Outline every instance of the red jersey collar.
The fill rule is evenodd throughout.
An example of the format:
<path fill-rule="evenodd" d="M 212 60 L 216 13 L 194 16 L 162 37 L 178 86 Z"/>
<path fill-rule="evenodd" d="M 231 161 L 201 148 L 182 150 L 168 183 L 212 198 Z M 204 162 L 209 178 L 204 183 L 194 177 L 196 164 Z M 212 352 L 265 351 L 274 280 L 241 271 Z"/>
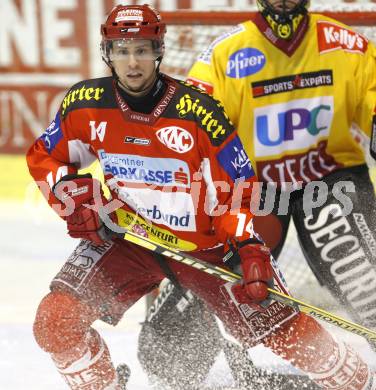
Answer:
<path fill-rule="evenodd" d="M 306 15 L 299 25 L 292 39 L 290 40 L 285 40 L 277 37 L 268 23 L 260 13 L 257 13 L 253 20 L 256 25 L 260 31 L 271 43 L 288 56 L 291 57 L 297 49 L 302 41 L 308 29 L 309 21 L 309 17 L 310 16 Z"/>
<path fill-rule="evenodd" d="M 163 75 L 164 80 L 167 85 L 166 91 L 163 96 L 150 114 L 140 113 L 142 112 L 133 111 L 120 94 L 117 88 L 115 79 L 113 82 L 113 87 L 115 94 L 116 99 L 119 109 L 122 111 L 123 115 L 127 121 L 146 124 L 147 125 L 153 125 L 165 110 L 170 102 L 175 93 L 177 89 L 177 82 L 173 79 L 165 75 Z"/>

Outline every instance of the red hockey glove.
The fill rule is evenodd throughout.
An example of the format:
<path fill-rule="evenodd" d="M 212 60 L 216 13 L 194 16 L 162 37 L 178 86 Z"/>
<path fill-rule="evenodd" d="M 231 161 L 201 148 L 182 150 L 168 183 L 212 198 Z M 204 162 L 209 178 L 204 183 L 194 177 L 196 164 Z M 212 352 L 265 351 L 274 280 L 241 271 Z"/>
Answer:
<path fill-rule="evenodd" d="M 101 184 L 98 180 L 92 178 L 91 174 L 83 175 L 65 175 L 59 182 L 55 184 L 52 190 L 55 195 L 64 205 L 63 216 L 67 224 L 68 233 L 71 237 L 89 240 L 99 245 L 104 243 L 104 241 L 110 239 L 108 235 L 98 213 L 99 209 L 108 203 L 102 191 Z"/>
<path fill-rule="evenodd" d="M 268 292 L 267 288 L 273 286 L 273 270 L 270 261 L 270 252 L 267 247 L 260 243 L 242 245 L 240 242 L 236 253 L 239 257 L 243 278 L 241 282 L 233 285 L 232 291 L 239 303 L 244 303 L 253 304 L 259 311 L 263 307 L 269 305 L 268 296 Z"/>

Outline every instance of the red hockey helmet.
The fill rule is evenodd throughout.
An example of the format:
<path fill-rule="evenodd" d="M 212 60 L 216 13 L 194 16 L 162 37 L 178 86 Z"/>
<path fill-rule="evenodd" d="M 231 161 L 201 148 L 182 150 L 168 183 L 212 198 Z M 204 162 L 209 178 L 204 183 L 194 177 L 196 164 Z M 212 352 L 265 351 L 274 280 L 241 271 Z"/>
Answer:
<path fill-rule="evenodd" d="M 139 39 L 152 40 L 154 49 L 157 53 L 158 58 L 162 57 L 164 50 L 164 36 L 166 32 L 166 26 L 158 12 L 148 5 L 146 4 L 140 6 L 134 5 L 118 5 L 111 10 L 104 24 L 101 25 L 101 29 L 102 41 L 101 46 L 104 57 L 108 62 L 109 56 L 109 52 L 112 46 L 111 42 L 118 40 Z"/>

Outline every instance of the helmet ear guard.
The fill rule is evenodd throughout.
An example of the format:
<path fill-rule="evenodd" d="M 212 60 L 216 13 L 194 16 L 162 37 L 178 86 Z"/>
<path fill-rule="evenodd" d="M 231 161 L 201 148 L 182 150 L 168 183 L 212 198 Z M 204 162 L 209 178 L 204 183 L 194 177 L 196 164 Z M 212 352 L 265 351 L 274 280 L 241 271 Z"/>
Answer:
<path fill-rule="evenodd" d="M 257 5 L 260 12 L 269 24 L 277 37 L 287 40 L 291 39 L 301 22 L 307 14 L 310 1 L 308 0 L 301 0 L 293 6 L 288 6 L 288 0 L 282 0 L 281 4 L 277 7 L 266 0 L 257 0 Z"/>

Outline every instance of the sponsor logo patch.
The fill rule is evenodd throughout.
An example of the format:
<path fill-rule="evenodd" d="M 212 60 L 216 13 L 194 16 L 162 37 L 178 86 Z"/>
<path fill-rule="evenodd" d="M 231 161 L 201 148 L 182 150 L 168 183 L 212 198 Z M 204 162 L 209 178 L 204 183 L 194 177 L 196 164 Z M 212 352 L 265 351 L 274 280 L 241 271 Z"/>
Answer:
<path fill-rule="evenodd" d="M 239 79 L 254 74 L 258 72 L 265 66 L 266 60 L 265 56 L 262 52 L 257 49 L 253 48 L 244 48 L 233 53 L 229 58 L 227 64 L 226 75 L 229 77 Z"/>
<path fill-rule="evenodd" d="M 87 88 L 84 84 L 82 87 L 74 90 L 69 91 L 63 100 L 61 110 L 62 115 L 64 116 L 68 107 L 73 103 L 77 101 L 79 102 L 95 100 L 98 101 L 102 98 L 104 92 L 104 88 L 93 88 L 91 87 Z"/>
<path fill-rule="evenodd" d="M 84 186 L 77 188 L 63 193 L 62 200 L 64 200 L 68 198 L 71 198 L 79 196 L 84 194 L 88 192 L 89 188 L 88 186 Z"/>
<path fill-rule="evenodd" d="M 125 186 L 118 188 L 117 192 L 119 198 L 146 220 L 159 224 L 167 226 L 176 231 L 196 231 L 196 214 L 192 197 L 189 193 L 181 192 L 169 192 L 146 188 L 133 188 Z"/>
<path fill-rule="evenodd" d="M 176 107 L 180 118 L 184 118 L 191 113 L 199 119 L 201 125 L 209 135 L 211 143 L 215 146 L 220 145 L 233 131 L 230 120 L 229 119 L 223 110 L 223 106 L 219 101 L 213 100 L 216 105 L 211 107 L 206 107 L 199 98 L 192 98 L 190 94 L 185 94 L 180 99 Z M 227 121 L 224 120 L 225 117 Z"/>
<path fill-rule="evenodd" d="M 131 143 L 131 144 L 147 146 L 151 144 L 151 140 L 149 139 L 144 138 L 140 138 L 128 136 L 126 136 L 124 140 L 124 143 Z"/>
<path fill-rule="evenodd" d="M 63 137 L 63 133 L 61 129 L 61 121 L 59 113 L 58 112 L 54 119 L 49 126 L 45 131 L 40 138 L 42 139 L 47 150 L 49 154 L 53 151 L 57 144 Z"/>
<path fill-rule="evenodd" d="M 368 40 L 360 34 L 343 26 L 331 22 L 323 21 L 318 21 L 317 23 L 318 45 L 320 54 L 337 50 L 342 50 L 362 54 L 366 52 L 368 45 Z"/>
<path fill-rule="evenodd" d="M 129 21 L 142 22 L 143 20 L 143 14 L 141 10 L 135 9 L 126 9 L 128 10 L 123 10 L 119 11 L 115 19 L 116 23 L 124 21 Z"/>
<path fill-rule="evenodd" d="M 279 302 L 272 301 L 264 311 L 258 311 L 247 304 L 239 303 L 231 290 L 232 286 L 232 283 L 226 283 L 220 287 L 222 293 L 232 307 L 235 307 L 241 316 L 244 323 L 250 331 L 251 342 L 255 342 L 261 339 L 286 322 L 296 315 L 297 312 L 293 309 Z M 285 292 L 278 284 L 273 287 L 278 291 Z"/>
<path fill-rule="evenodd" d="M 118 218 L 118 222 L 120 226 L 130 229 L 135 232 L 135 233 L 144 237 L 152 239 L 152 240 L 169 246 L 175 248 L 186 251 L 192 251 L 198 248 L 195 243 L 181 239 L 170 231 L 161 227 L 155 225 L 149 222 L 133 213 L 126 211 L 122 209 L 118 209 L 116 212 Z"/>
<path fill-rule="evenodd" d="M 300 99 L 292 100 L 287 103 L 281 103 L 264 106 L 254 109 L 255 147 L 254 147 L 256 157 L 261 157 L 286 154 L 287 151 L 296 151 L 315 146 L 320 139 L 327 138 L 332 124 L 334 108 L 334 101 L 333 96 L 321 96 L 316 98 L 306 99 Z"/>
<path fill-rule="evenodd" d="M 192 135 L 186 130 L 180 127 L 176 126 L 168 126 L 170 127 L 163 128 L 157 131 L 156 135 L 159 141 L 170 149 L 178 153 L 185 153 L 192 149 L 194 145 L 194 141 Z"/>
<path fill-rule="evenodd" d="M 218 153 L 217 158 L 220 164 L 231 178 L 234 182 L 237 178 L 243 177 L 247 179 L 255 175 L 250 161 L 237 135 L 235 138 Z"/>
<path fill-rule="evenodd" d="M 280 158 L 275 158 L 264 161 L 257 161 L 256 165 L 258 177 L 263 181 L 282 183 L 282 188 L 284 188 L 284 183 L 288 182 L 293 184 L 294 188 L 299 188 L 299 183 L 307 183 L 314 180 L 319 180 L 337 168 L 341 168 L 341 164 L 337 163 L 331 155 L 326 152 L 327 141 L 323 141 L 318 143 L 317 147 L 311 148 L 303 153 L 295 153 L 287 154 Z"/>
<path fill-rule="evenodd" d="M 85 280 L 96 266 L 96 265 L 108 251 L 112 247 L 113 243 L 111 242 L 106 242 L 102 245 L 96 245 L 89 241 L 85 240 L 81 240 L 80 244 L 75 249 L 53 281 L 53 282 L 60 282 L 66 284 L 75 290 L 79 291 L 82 286 L 84 288 Z"/>
<path fill-rule="evenodd" d="M 376 242 L 375 238 L 368 225 L 363 214 L 359 213 L 353 213 L 352 215 L 357 226 L 359 230 L 373 257 L 376 257 Z"/>
<path fill-rule="evenodd" d="M 255 98 L 276 94 L 300 89 L 315 88 L 317 87 L 333 85 L 333 72 L 330 70 L 320 70 L 322 71 L 314 72 L 304 73 L 272 79 L 251 83 L 253 96 Z"/>
<path fill-rule="evenodd" d="M 337 293 L 356 313 L 365 326 L 373 328 L 376 326 L 376 271 L 373 261 L 373 256 L 369 256 L 366 252 L 366 247 L 359 238 L 359 231 L 367 242 L 368 228 L 357 212 L 353 221 L 350 216 L 346 217 L 342 213 L 343 204 L 336 202 L 314 210 L 320 210 L 304 218 L 304 223 L 306 231 L 307 243 L 314 246 L 313 251 L 320 251 L 317 255 L 317 271 L 324 275 L 327 283 L 336 287 Z"/>
<path fill-rule="evenodd" d="M 152 158 L 135 155 L 119 154 L 113 154 L 107 153 L 100 149 L 98 152 L 101 165 L 105 175 L 111 175 L 126 182 L 137 183 L 142 183 L 152 185 L 167 186 L 174 186 L 186 188 L 190 186 L 190 173 L 188 165 L 185 161 L 171 158 Z"/>

